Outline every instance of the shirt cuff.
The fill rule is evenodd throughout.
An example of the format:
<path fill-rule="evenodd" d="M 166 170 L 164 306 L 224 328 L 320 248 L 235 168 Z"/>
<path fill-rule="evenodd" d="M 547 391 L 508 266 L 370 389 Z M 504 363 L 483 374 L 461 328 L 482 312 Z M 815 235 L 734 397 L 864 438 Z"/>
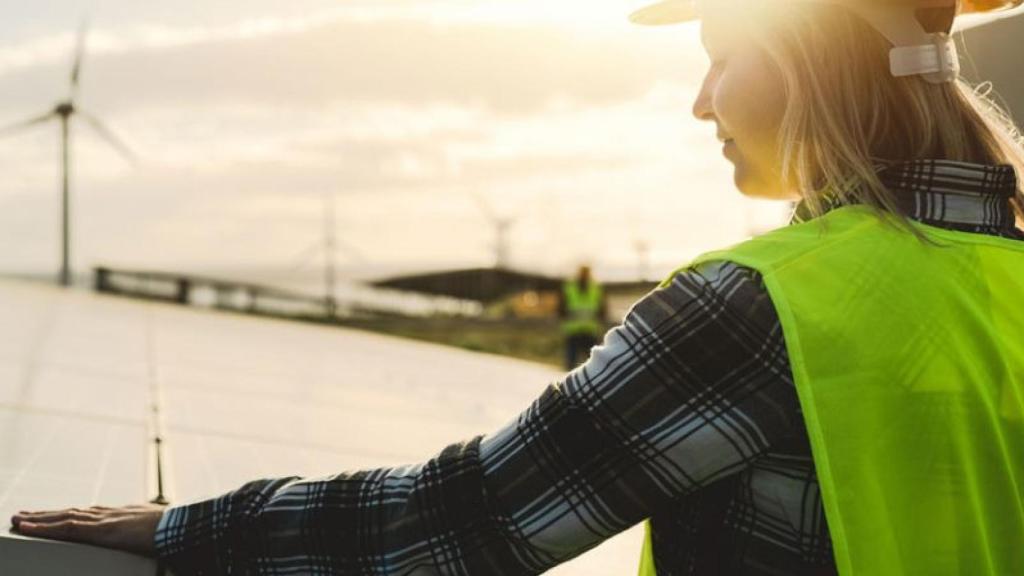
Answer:
<path fill-rule="evenodd" d="M 255 553 L 251 524 L 258 518 L 265 503 L 281 487 L 297 479 L 296 477 L 253 481 L 232 492 L 214 498 L 165 509 L 158 523 L 154 539 L 158 560 L 177 574 L 201 574 L 246 573 Z"/>
<path fill-rule="evenodd" d="M 167 556 L 170 546 L 171 533 L 181 532 L 180 523 L 180 519 L 183 515 L 182 507 L 166 507 L 156 527 L 154 538 L 154 543 L 158 558 L 162 559 Z M 175 518 L 179 519 L 178 523 L 175 523 Z"/>

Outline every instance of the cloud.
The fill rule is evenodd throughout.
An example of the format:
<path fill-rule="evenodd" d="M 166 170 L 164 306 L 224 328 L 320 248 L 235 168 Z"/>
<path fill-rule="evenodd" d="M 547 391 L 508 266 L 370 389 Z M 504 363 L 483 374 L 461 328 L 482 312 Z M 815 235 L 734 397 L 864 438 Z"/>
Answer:
<path fill-rule="evenodd" d="M 415 103 L 419 105 L 445 103 L 516 115 L 537 113 L 556 100 L 578 106 L 606 105 L 642 97 L 657 81 L 685 79 L 688 59 L 664 55 L 665 38 L 598 34 L 573 34 L 555 27 L 506 27 L 495 25 L 437 25 L 414 20 L 364 22 L 339 20 L 308 27 L 279 27 L 270 33 L 222 38 L 216 36 L 187 43 L 102 51 L 89 57 L 83 81 L 83 100 L 105 111 L 119 113 L 133 109 L 218 104 L 319 107 L 338 102 Z M 3 108 L 30 113 L 64 95 L 68 63 L 58 60 L 46 65 L 14 69 L 0 77 Z"/>
<path fill-rule="evenodd" d="M 728 186 L 729 170 L 713 148 L 713 129 L 694 127 L 687 110 L 704 64 L 694 34 L 627 33 L 541 25 L 500 26 L 486 20 L 452 23 L 417 18 L 300 18 L 287 21 L 168 29 L 155 36 L 111 27 L 97 32 L 85 69 L 81 103 L 99 115 L 141 153 L 143 164 L 130 168 L 81 125 L 74 130 L 75 259 L 79 268 L 101 261 L 153 266 L 283 264 L 320 236 L 322 196 L 331 191 L 339 196 L 339 226 L 345 240 L 362 248 L 372 262 L 488 261 L 493 232 L 468 192 L 484 194 L 499 214 L 515 217 L 513 256 L 534 267 L 555 267 L 582 252 L 631 259 L 630 242 L 642 235 L 657 249 L 702 237 L 723 238 L 742 226 L 742 215 L 715 216 L 717 210 L 736 208 L 737 198 L 708 201 L 707 193 Z M 0 266 L 15 269 L 28 262 L 49 266 L 56 256 L 57 131 L 50 126 L 0 142 L 6 181 L 0 192 Z M 66 39 L 35 39 L 0 50 L 0 124 L 44 110 L 66 93 Z"/>

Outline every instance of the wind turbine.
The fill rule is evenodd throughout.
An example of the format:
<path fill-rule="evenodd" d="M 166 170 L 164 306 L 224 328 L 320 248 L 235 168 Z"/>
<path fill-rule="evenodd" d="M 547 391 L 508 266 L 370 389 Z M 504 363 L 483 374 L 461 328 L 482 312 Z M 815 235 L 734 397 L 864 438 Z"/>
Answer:
<path fill-rule="evenodd" d="M 62 142 L 62 260 L 59 281 L 62 286 L 69 286 L 71 282 L 70 257 L 70 207 L 69 188 L 70 136 L 71 118 L 75 116 L 80 117 L 103 139 L 130 162 L 136 163 L 136 155 L 117 136 L 96 117 L 76 106 L 75 102 L 80 82 L 85 43 L 86 27 L 84 22 L 79 28 L 70 76 L 70 86 L 68 98 L 60 102 L 49 112 L 12 125 L 0 130 L 1 136 L 56 119 L 60 122 Z"/>
<path fill-rule="evenodd" d="M 347 253 L 350 259 L 360 263 L 367 261 L 362 252 L 352 245 L 337 237 L 336 228 L 336 196 L 332 193 L 325 195 L 324 210 L 324 237 L 303 250 L 290 260 L 296 261 L 289 271 L 294 272 L 306 265 L 312 257 L 322 252 L 324 261 L 324 295 L 328 316 L 334 317 L 337 307 L 336 287 L 337 283 L 337 256 L 338 248 Z"/>
<path fill-rule="evenodd" d="M 509 234 L 513 225 L 518 221 L 518 216 L 501 216 L 497 214 L 484 196 L 476 190 L 471 189 L 470 193 L 477 203 L 480 210 L 485 217 L 495 228 L 496 238 L 495 247 L 495 267 L 499 269 L 507 269 L 510 264 L 510 243 Z"/>

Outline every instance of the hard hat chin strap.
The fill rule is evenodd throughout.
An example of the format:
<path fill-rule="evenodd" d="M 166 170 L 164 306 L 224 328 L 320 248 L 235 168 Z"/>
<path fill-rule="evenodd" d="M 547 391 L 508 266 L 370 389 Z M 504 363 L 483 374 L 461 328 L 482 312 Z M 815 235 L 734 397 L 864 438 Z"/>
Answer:
<path fill-rule="evenodd" d="M 843 5 L 864 19 L 894 45 L 890 53 L 890 71 L 896 77 L 922 75 L 927 81 L 938 84 L 953 81 L 959 76 L 960 64 L 956 44 L 947 32 L 929 33 L 917 18 L 917 8 L 911 4 L 902 5 L 883 2 L 872 3 L 860 1 L 840 0 L 825 0 L 831 3 Z"/>

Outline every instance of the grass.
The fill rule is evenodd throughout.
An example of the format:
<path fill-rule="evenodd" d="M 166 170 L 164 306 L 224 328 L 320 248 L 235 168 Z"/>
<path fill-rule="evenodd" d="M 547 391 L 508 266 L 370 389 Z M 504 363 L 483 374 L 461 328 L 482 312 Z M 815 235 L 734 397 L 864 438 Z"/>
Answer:
<path fill-rule="evenodd" d="M 563 361 L 563 339 L 558 322 L 553 320 L 488 320 L 449 318 L 376 318 L 340 320 L 339 324 L 353 328 L 456 347 L 468 350 L 497 354 L 542 363 L 560 368 Z"/>

